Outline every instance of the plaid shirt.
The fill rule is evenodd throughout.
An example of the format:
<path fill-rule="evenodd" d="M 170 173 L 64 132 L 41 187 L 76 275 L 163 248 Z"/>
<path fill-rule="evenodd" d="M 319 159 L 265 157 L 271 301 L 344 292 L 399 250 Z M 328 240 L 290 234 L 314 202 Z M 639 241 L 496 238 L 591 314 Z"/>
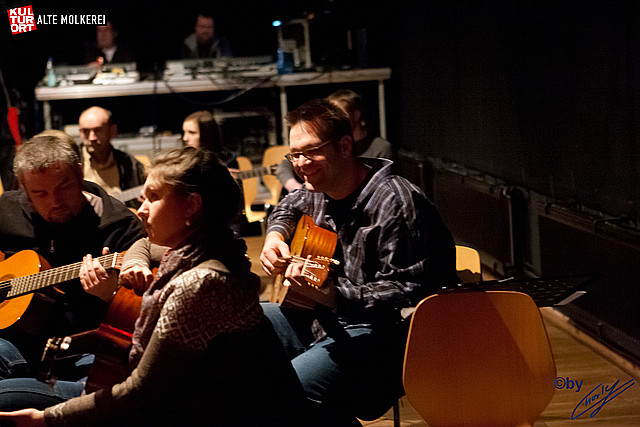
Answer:
<path fill-rule="evenodd" d="M 384 159 L 360 159 L 367 165 L 373 168 L 374 173 L 359 195 L 339 231 L 326 209 L 328 201 L 323 193 L 315 193 L 304 188 L 292 192 L 280 202 L 269 218 L 268 232 L 275 231 L 281 233 L 287 242 L 291 240 L 299 218 L 304 214 L 311 216 L 317 225 L 337 233 L 340 247 L 335 252 L 343 257 L 333 279 L 338 293 L 338 316 L 347 323 L 369 323 L 374 319 L 385 318 L 389 315 L 396 317 L 401 308 L 417 304 L 421 299 L 455 280 L 455 252 L 453 239 L 434 206 L 417 187 L 405 179 L 391 173 L 392 162 Z"/>

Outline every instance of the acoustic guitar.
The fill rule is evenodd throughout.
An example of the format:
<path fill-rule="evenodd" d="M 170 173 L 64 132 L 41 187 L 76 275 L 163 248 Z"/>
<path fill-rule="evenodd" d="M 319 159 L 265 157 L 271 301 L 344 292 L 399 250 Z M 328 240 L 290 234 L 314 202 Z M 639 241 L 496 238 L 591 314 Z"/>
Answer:
<path fill-rule="evenodd" d="M 55 368 L 56 361 L 85 353 L 94 353 L 95 359 L 89 371 L 85 387 L 87 393 L 110 387 L 125 380 L 129 376 L 128 363 L 128 357 L 136 321 L 140 312 L 142 298 L 136 295 L 133 290 L 121 287 L 116 294 L 110 304 L 104 319 L 98 328 L 66 337 L 57 337 L 49 338 L 44 350 L 41 362 L 41 370 L 37 378 L 51 384 L 56 381 Z"/>
<path fill-rule="evenodd" d="M 234 177 L 237 180 L 242 180 L 259 177 L 263 177 L 265 175 L 274 175 L 277 169 L 278 164 L 273 164 L 273 165 L 261 167 L 254 168 L 247 170 L 242 170 L 235 172 Z"/>
<path fill-rule="evenodd" d="M 339 262 L 332 258 L 337 244 L 337 233 L 318 227 L 310 216 L 304 214 L 298 222 L 290 247 L 291 261 L 303 264 L 302 274 L 305 278 L 308 286 L 318 289 L 322 286 L 328 275 L 330 264 L 339 264 Z M 290 288 L 284 279 L 282 273 L 275 278 L 270 302 L 274 302 L 286 307 L 294 307 L 302 309 L 311 309 L 315 306 L 316 301 L 293 291 L 290 292 Z"/>
<path fill-rule="evenodd" d="M 80 262 L 51 269 L 45 259 L 32 250 L 24 250 L 0 262 L 0 311 L 0 329 L 4 329 L 16 323 L 23 315 L 29 306 L 35 292 L 79 277 L 79 273 L 82 263 Z M 113 253 L 96 258 L 105 269 L 120 268 L 124 253 Z"/>

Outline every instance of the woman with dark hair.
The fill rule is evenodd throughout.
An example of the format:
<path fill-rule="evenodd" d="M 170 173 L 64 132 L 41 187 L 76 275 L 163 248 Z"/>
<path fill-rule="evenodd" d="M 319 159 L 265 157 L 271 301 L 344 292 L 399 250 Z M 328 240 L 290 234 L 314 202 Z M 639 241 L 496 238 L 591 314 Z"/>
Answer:
<path fill-rule="evenodd" d="M 183 126 L 184 133 L 183 138 L 185 145 L 203 149 L 207 149 L 217 153 L 222 150 L 222 142 L 219 127 L 214 118 L 212 113 L 205 111 L 198 111 L 191 114 L 184 119 Z"/>
<path fill-rule="evenodd" d="M 299 425 L 305 415 L 300 384 L 269 321 L 265 318 L 258 300 L 259 278 L 251 272 L 244 241 L 235 237 L 226 224 L 235 213 L 239 194 L 238 186 L 225 168 L 207 151 L 188 147 L 166 153 L 155 159 L 144 187 L 144 202 L 137 212 L 145 225 L 151 243 L 168 247 L 155 277 L 144 293 L 141 312 L 136 322 L 129 359 L 132 370 L 125 382 L 81 397 L 82 385 L 60 381 L 53 386 L 30 379 L 0 380 L 0 408 L 7 410 L 29 407 L 39 408 L 0 414 L 0 419 L 12 419 L 19 426 L 70 425 L 143 425 L 276 426 Z M 87 256 L 79 273 L 84 285 L 91 288 L 105 279 L 107 273 L 97 261 Z"/>
<path fill-rule="evenodd" d="M 226 150 L 223 143 L 222 133 L 212 113 L 208 111 L 196 111 L 185 118 L 183 122 L 183 141 L 186 146 L 190 146 L 196 148 L 213 152 L 226 167 L 233 168 L 238 167 L 234 154 Z"/>
<path fill-rule="evenodd" d="M 227 167 L 229 171 L 234 177 L 239 167 L 235 154 L 225 149 L 223 144 L 222 133 L 212 113 L 208 111 L 197 111 L 187 116 L 183 123 L 183 141 L 185 145 L 213 153 L 223 165 Z M 229 225 L 237 234 L 241 234 L 243 225 L 246 221 L 242 212 L 243 206 L 243 202 L 240 198 L 238 202 L 236 214 L 230 221 Z"/>

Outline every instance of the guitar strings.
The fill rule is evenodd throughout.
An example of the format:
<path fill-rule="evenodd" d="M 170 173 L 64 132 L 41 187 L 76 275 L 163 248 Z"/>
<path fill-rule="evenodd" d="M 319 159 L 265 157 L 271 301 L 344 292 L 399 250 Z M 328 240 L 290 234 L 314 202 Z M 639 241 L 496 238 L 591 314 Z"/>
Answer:
<path fill-rule="evenodd" d="M 83 262 L 78 262 L 69 265 L 53 268 L 29 275 L 18 277 L 5 281 L 0 284 L 0 292 L 7 290 L 7 298 L 11 298 L 37 290 L 54 284 L 59 283 L 79 277 L 79 272 Z M 124 253 L 115 253 L 101 256 L 96 258 L 104 268 L 118 267 L 121 263 L 121 257 Z M 39 285 L 34 287 L 34 282 Z"/>
<path fill-rule="evenodd" d="M 340 263 L 339 261 L 329 257 L 321 256 L 313 256 L 310 258 L 306 258 L 296 255 L 292 255 L 291 260 L 292 261 L 300 262 L 303 263 L 309 261 L 307 260 L 315 261 L 317 260 L 335 264 L 335 265 L 339 265 Z M 280 258 L 280 260 L 285 260 L 282 258 Z"/>

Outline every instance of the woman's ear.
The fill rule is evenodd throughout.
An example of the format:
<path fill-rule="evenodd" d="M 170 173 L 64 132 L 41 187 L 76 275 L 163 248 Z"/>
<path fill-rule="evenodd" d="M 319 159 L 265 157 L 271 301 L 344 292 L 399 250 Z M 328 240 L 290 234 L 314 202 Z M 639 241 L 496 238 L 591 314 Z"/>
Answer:
<path fill-rule="evenodd" d="M 202 209 L 202 196 L 198 193 L 189 193 L 186 199 L 186 207 L 185 212 L 187 219 L 191 220 L 196 218 L 199 216 Z"/>

